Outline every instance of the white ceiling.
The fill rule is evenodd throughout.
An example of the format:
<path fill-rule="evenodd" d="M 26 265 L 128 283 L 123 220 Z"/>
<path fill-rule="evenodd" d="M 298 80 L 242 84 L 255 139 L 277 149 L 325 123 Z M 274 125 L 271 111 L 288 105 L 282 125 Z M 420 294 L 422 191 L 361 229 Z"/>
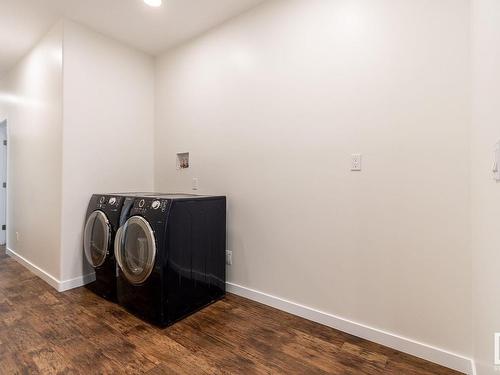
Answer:
<path fill-rule="evenodd" d="M 26 53 L 59 18 L 65 17 L 86 25 L 97 31 L 114 38 L 153 55 L 159 54 L 171 47 L 197 35 L 267 0 L 163 0 L 164 4 L 161 8 L 151 8 L 144 4 L 142 0 L 0 0 L 0 74 L 9 68 Z"/>

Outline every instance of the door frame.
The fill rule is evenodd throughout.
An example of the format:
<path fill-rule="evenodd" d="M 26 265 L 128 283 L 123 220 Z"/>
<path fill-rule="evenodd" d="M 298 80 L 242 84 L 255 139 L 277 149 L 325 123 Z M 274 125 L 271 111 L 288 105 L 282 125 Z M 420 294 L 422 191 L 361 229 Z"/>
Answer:
<path fill-rule="evenodd" d="M 9 160 L 10 160 L 9 155 L 10 154 L 9 149 L 9 134 L 8 119 L 6 118 L 0 121 L 0 127 L 5 127 L 5 139 L 7 143 L 6 145 L 0 145 L 0 147 L 6 147 L 6 149 L 1 149 L 0 152 L 5 152 L 5 180 L 0 182 L 6 182 L 5 195 L 5 211 L 0 213 L 0 215 L 4 215 L 6 228 L 5 233 L 5 243 L 6 249 L 9 248 L 9 214 L 8 216 L 9 210 L 9 169 L 10 165 Z M 0 188 L 4 188 L 0 186 Z"/>

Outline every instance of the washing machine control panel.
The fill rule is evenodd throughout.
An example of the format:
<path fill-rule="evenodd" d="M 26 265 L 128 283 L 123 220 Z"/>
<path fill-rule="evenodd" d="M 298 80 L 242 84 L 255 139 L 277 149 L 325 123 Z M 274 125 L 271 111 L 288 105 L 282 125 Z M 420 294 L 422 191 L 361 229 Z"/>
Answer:
<path fill-rule="evenodd" d="M 96 194 L 93 195 L 88 207 L 88 214 L 96 210 L 102 211 L 106 216 L 111 224 L 114 230 L 116 231 L 124 200 L 124 198 L 119 196 L 113 195 L 106 195 Z"/>
<path fill-rule="evenodd" d="M 95 198 L 94 198 L 96 203 L 95 208 L 96 209 L 102 210 L 104 211 L 111 210 L 113 211 L 121 209 L 121 205 L 123 200 L 121 197 L 114 196 L 100 195 Z"/>

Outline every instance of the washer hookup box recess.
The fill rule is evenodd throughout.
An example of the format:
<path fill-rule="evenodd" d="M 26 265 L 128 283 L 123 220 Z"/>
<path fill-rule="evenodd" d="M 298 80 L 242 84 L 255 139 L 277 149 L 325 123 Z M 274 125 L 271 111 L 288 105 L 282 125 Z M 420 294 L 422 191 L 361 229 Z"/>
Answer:
<path fill-rule="evenodd" d="M 190 164 L 189 163 L 189 152 L 184 152 L 182 153 L 177 153 L 177 157 L 176 161 L 177 169 L 179 169 L 180 170 L 189 168 Z"/>

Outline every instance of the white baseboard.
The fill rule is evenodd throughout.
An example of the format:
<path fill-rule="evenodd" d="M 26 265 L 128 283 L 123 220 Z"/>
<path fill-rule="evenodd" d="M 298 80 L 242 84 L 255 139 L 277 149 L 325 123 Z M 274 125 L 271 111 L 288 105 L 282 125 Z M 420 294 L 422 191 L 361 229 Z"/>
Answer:
<path fill-rule="evenodd" d="M 95 281 L 95 274 L 93 273 L 91 274 L 84 275 L 73 279 L 62 281 L 59 282 L 58 291 L 61 292 L 80 287 L 92 282 Z"/>
<path fill-rule="evenodd" d="M 17 253 L 11 249 L 7 248 L 5 253 L 17 261 L 36 275 L 46 282 L 55 289 L 60 292 L 66 291 L 75 288 L 82 286 L 86 284 L 95 280 L 95 274 L 84 275 L 73 279 L 61 281 L 56 278 Z"/>
<path fill-rule="evenodd" d="M 470 375 L 474 375 L 474 364 L 473 360 L 458 354 L 404 337 L 343 318 L 305 306 L 274 296 L 232 283 L 227 282 L 227 292 L 235 294 L 301 317 L 336 329 L 353 335 L 397 350 L 458 371 Z"/>

